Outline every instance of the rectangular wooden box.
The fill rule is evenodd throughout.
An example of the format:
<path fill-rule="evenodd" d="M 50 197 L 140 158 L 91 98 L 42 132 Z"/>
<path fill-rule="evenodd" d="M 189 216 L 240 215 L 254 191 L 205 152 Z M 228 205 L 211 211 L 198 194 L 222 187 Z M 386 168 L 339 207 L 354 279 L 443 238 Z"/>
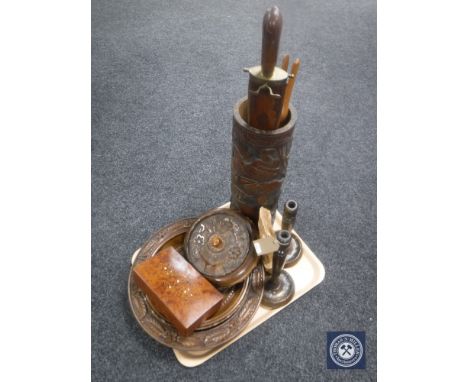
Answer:
<path fill-rule="evenodd" d="M 201 324 L 204 319 L 212 315 L 219 308 L 224 296 L 171 246 L 161 251 L 156 255 L 136 266 L 133 270 L 136 283 L 146 294 L 155 308 L 170 321 L 181 335 L 188 336 Z"/>
<path fill-rule="evenodd" d="M 325 274 L 324 266 L 298 234 L 294 231 L 301 241 L 303 252 L 302 256 L 298 263 L 290 268 L 286 268 L 287 272 L 291 275 L 295 283 L 295 294 L 292 300 L 286 305 L 280 308 L 273 310 L 260 306 L 252 320 L 242 332 L 234 339 L 218 348 L 210 350 L 206 352 L 184 352 L 174 349 L 173 350 L 178 361 L 183 365 L 187 367 L 195 367 L 204 363 L 229 346 L 233 344 L 261 324 L 275 315 L 323 281 Z M 282 218 L 281 214 L 277 210 L 274 225 L 275 231 L 280 229 Z M 229 207 L 228 203 L 221 207 Z"/>
<path fill-rule="evenodd" d="M 317 257 L 303 240 L 297 232 L 293 231 L 300 238 L 303 250 L 302 257 L 296 265 L 286 269 L 293 279 L 295 283 L 295 294 L 292 300 L 286 305 L 280 308 L 273 310 L 260 306 L 257 312 L 250 323 L 246 327 L 237 337 L 218 348 L 212 349 L 205 352 L 185 352 L 173 349 L 175 355 L 178 362 L 187 367 L 195 367 L 200 365 L 207 361 L 226 348 L 275 315 L 316 286 L 322 282 L 325 276 L 325 270 L 323 265 Z M 280 229 L 282 218 L 281 214 L 277 210 L 274 225 L 275 231 Z M 140 250 L 139 248 L 132 256 L 132 262 Z M 219 208 L 230 207 L 228 202 Z"/>

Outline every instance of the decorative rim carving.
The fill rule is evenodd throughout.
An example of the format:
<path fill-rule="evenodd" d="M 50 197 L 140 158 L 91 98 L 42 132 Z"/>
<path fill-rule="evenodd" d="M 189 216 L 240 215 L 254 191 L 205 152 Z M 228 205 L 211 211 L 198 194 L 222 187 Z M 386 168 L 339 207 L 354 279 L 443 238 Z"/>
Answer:
<path fill-rule="evenodd" d="M 191 336 L 185 337 L 178 335 L 174 327 L 152 310 L 144 294 L 136 285 L 133 279 L 132 271 L 130 271 L 128 282 L 128 294 L 131 309 L 138 323 L 146 333 L 161 344 L 183 351 L 198 351 L 205 350 L 219 346 L 229 341 L 238 335 L 252 319 L 260 304 L 263 295 L 264 275 L 263 265 L 259 264 L 254 269 L 246 282 L 247 290 L 243 294 L 238 308 L 225 320 L 216 326 L 201 330 L 195 331 Z M 189 218 L 180 220 L 154 233 L 142 247 L 135 259 L 134 265 L 152 256 L 173 238 L 187 231 L 197 219 Z"/>

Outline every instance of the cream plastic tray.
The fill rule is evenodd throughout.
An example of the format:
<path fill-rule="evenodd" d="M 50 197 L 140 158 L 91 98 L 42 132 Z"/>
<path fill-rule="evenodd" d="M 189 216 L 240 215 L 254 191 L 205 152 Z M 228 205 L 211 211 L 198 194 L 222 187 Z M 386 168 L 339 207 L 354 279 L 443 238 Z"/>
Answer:
<path fill-rule="evenodd" d="M 303 253 L 299 262 L 290 268 L 286 268 L 287 272 L 291 275 L 295 283 L 295 294 L 292 300 L 286 305 L 280 308 L 273 310 L 260 306 L 252 320 L 239 335 L 227 343 L 217 348 L 204 352 L 185 352 L 174 349 L 173 350 L 178 361 L 183 365 L 187 367 L 195 367 L 202 364 L 226 348 L 234 343 L 254 329 L 302 296 L 323 281 L 325 274 L 324 266 L 302 239 L 294 230 L 301 241 Z M 277 210 L 274 226 L 275 231 L 280 229 L 282 217 Z M 139 251 L 139 248 L 132 257 L 134 259 Z M 221 206 L 224 207 L 228 206 L 229 204 Z"/>

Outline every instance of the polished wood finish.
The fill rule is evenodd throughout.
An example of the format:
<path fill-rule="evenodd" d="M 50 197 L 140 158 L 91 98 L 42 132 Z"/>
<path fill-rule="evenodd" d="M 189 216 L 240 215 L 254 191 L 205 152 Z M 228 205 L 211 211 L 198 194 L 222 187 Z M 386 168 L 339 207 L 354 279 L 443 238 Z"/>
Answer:
<path fill-rule="evenodd" d="M 275 68 L 277 59 L 282 27 L 282 16 L 277 6 L 274 6 L 266 10 L 263 20 L 262 54 L 261 59 L 262 73 L 265 78 L 271 77 Z"/>
<path fill-rule="evenodd" d="M 272 130 L 278 128 L 283 104 L 283 99 L 286 87 L 288 76 L 287 72 L 276 66 L 282 27 L 282 17 L 278 7 L 275 6 L 268 9 L 264 15 L 263 26 L 261 66 L 249 69 L 248 104 L 248 114 L 247 119 L 250 125 L 261 130 Z"/>
<path fill-rule="evenodd" d="M 287 84 L 284 96 L 281 114 L 280 119 L 280 125 L 284 122 L 288 114 L 289 108 L 289 103 L 291 98 L 292 92 L 298 73 L 300 66 L 300 60 L 298 57 L 293 63 L 291 67 L 291 72 L 292 76 L 289 80 Z"/>
<path fill-rule="evenodd" d="M 203 320 L 209 317 L 217 311 L 223 299 L 223 295 L 212 285 L 189 263 L 172 246 L 161 251 L 154 256 L 137 265 L 133 269 L 133 273 L 136 284 L 147 296 L 151 303 L 176 329 L 180 335 L 188 336 L 201 324 Z"/>
<path fill-rule="evenodd" d="M 263 265 L 259 264 L 250 274 L 246 282 L 247 288 L 241 296 L 240 301 L 236 302 L 236 309 L 223 319 L 219 315 L 223 310 L 222 306 L 212 317 L 206 320 L 189 336 L 180 336 L 172 324 L 153 308 L 145 294 L 136 284 L 133 268 L 150 258 L 159 251 L 158 248 L 164 248 L 170 243 L 176 243 L 173 245 L 180 245 L 182 237 L 192 225 L 195 220 L 191 218 L 178 220 L 154 232 L 142 247 L 133 255 L 132 262 L 133 266 L 128 278 L 128 296 L 131 310 L 135 319 L 144 331 L 152 338 L 166 346 L 183 351 L 206 351 L 220 346 L 237 337 L 252 319 L 256 312 L 263 294 L 263 284 L 264 276 Z M 206 325 L 211 321 L 210 325 Z"/>
<path fill-rule="evenodd" d="M 289 54 L 285 54 L 282 59 L 281 68 L 286 71 L 288 71 L 289 63 Z"/>
<path fill-rule="evenodd" d="M 184 241 L 186 234 L 199 218 L 185 218 L 177 221 L 153 233 L 153 234 L 142 247 L 141 252 L 137 258 L 138 262 L 131 262 L 135 266 L 139 263 L 144 261 L 149 258 L 154 254 L 165 248 L 172 247 L 186 258 L 184 247 Z M 210 317 L 204 320 L 194 332 L 205 330 L 214 327 L 227 320 L 238 309 L 243 298 L 248 288 L 249 277 L 241 282 L 231 287 L 227 287 L 217 288 L 224 296 L 222 303 L 217 312 Z M 157 311 L 148 299 L 147 304 L 157 316 Z"/>
<path fill-rule="evenodd" d="M 226 307 L 230 312 L 225 311 L 222 305 L 214 315 L 207 319 L 189 336 L 182 336 L 178 334 L 174 326 L 158 312 L 154 308 L 144 292 L 136 285 L 133 268 L 155 255 L 161 248 L 165 248 L 172 242 L 177 250 L 183 255 L 183 238 L 196 219 L 190 218 L 178 220 L 154 232 L 143 245 L 132 257 L 132 269 L 129 274 L 128 281 L 128 295 L 130 307 L 134 317 L 143 330 L 151 337 L 166 346 L 183 351 L 205 351 L 219 346 L 233 339 L 239 335 L 255 314 L 263 294 L 264 272 L 263 267 L 260 263 L 243 283 L 241 295 L 237 301 L 230 304 L 233 309 Z M 228 293 L 224 288 L 225 300 Z M 231 304 L 235 304 L 234 308 Z"/>

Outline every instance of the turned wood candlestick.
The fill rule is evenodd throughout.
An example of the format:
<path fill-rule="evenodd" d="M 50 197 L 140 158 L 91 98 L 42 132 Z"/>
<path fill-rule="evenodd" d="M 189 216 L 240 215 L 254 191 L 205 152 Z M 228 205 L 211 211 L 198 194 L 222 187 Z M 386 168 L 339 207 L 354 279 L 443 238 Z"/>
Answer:
<path fill-rule="evenodd" d="M 295 286 L 292 277 L 283 269 L 286 258 L 286 249 L 289 245 L 291 240 L 291 234 L 285 230 L 277 231 L 276 237 L 280 247 L 278 251 L 273 254 L 273 263 L 272 274 L 267 279 L 262 300 L 262 305 L 271 308 L 277 308 L 287 304 L 293 298 L 295 291 Z"/>
<path fill-rule="evenodd" d="M 296 234 L 291 231 L 295 228 L 294 227 L 298 210 L 298 203 L 294 200 L 287 200 L 284 205 L 282 223 L 281 228 L 291 233 L 291 240 L 289 245 L 285 251 L 286 255 L 285 267 L 290 267 L 296 264 L 300 260 L 302 253 L 302 246 L 300 241 Z"/>

